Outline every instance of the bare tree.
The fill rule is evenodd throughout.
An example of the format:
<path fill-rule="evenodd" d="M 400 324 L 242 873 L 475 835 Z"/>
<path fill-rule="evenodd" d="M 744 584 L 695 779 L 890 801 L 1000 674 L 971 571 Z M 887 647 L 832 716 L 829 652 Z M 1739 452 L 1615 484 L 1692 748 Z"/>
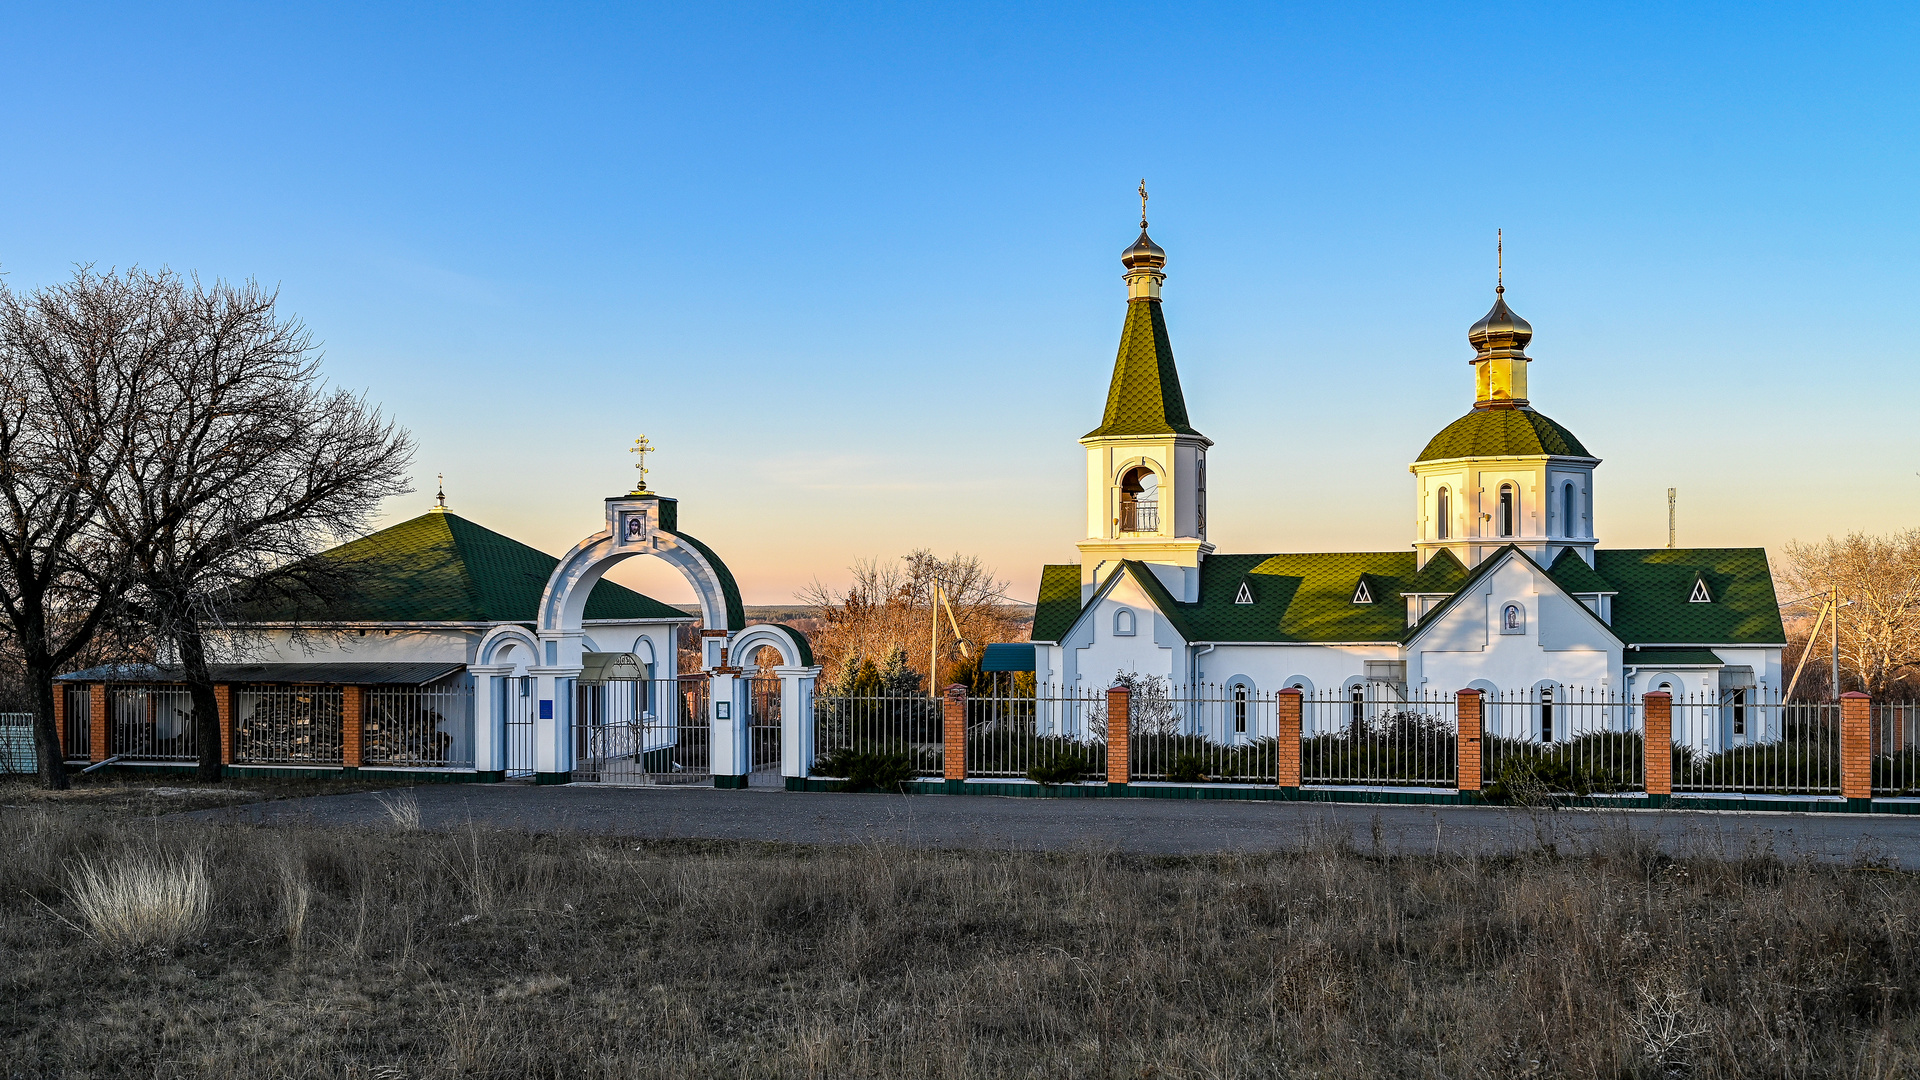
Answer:
<path fill-rule="evenodd" d="M 842 665 L 867 660 L 883 664 L 898 650 L 904 650 L 908 665 L 929 678 L 929 685 L 937 689 L 940 671 L 927 671 L 930 658 L 943 670 L 962 657 L 954 633 L 954 623 L 976 657 L 983 644 L 1025 639 L 1029 622 L 1028 612 L 1001 596 L 1007 586 L 976 556 L 956 554 L 945 560 L 922 548 L 896 561 L 862 560 L 850 567 L 852 582 L 844 589 L 834 589 L 816 580 L 797 595 L 802 602 L 815 606 L 822 630 L 811 641 L 829 683 L 839 676 Z M 935 612 L 935 582 L 951 608 L 951 619 L 945 605 Z M 935 616 L 940 619 L 938 656 L 932 658 Z"/>
<path fill-rule="evenodd" d="M 412 452 L 411 437 L 362 397 L 324 385 L 308 331 L 295 319 L 277 314 L 276 295 L 253 284 L 201 283 L 163 274 L 152 279 L 181 326 L 174 342 L 139 384 L 140 407 L 101 421 L 117 445 L 115 467 L 96 476 L 92 485 L 104 534 L 127 553 L 133 608 L 176 653 L 194 704 L 200 779 L 218 779 L 221 768 L 220 731 L 206 635 L 277 576 L 311 587 L 315 576 L 340 569 L 308 556 L 364 527 L 385 497 L 410 491 L 405 479 Z"/>
<path fill-rule="evenodd" d="M 1884 697 L 1903 677 L 1920 669 L 1920 528 L 1882 537 L 1857 534 L 1812 543 L 1792 542 L 1786 548 L 1788 562 L 1781 575 L 1789 590 L 1801 597 L 1796 606 L 1811 617 L 1837 588 L 1839 602 L 1838 636 L 1843 680 L 1851 672 L 1858 687 L 1877 697 Z M 1815 665 L 1826 652 L 1820 642 L 1802 643 L 1803 649 L 1812 651 Z M 1796 620 L 1810 628 L 1812 618 Z M 1821 630 L 1822 639 L 1832 630 L 1830 626 Z"/>
<path fill-rule="evenodd" d="M 178 340 L 178 313 L 167 305 L 162 281 L 139 273 L 101 275 L 83 266 L 69 282 L 21 295 L 0 284 L 0 616 L 15 646 L 34 715 L 40 775 L 43 785 L 59 790 L 68 786 L 54 716 L 54 676 L 83 655 L 129 587 L 124 547 L 101 529 L 99 478 L 118 468 L 124 448 L 113 435 L 140 404 L 139 386 Z"/>

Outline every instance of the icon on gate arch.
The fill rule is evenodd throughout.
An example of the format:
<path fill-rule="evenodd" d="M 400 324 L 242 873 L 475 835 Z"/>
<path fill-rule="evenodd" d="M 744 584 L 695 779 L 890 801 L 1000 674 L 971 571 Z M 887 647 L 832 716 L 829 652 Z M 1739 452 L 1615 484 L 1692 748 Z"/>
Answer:
<path fill-rule="evenodd" d="M 622 515 L 622 535 L 624 543 L 640 543 L 646 539 L 646 515 L 642 513 L 629 512 Z"/>

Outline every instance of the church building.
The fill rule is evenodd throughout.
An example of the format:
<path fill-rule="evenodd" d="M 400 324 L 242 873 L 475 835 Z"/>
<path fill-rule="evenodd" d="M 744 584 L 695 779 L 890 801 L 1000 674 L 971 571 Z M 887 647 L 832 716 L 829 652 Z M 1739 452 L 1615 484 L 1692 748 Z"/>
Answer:
<path fill-rule="evenodd" d="M 1412 461 L 1415 534 L 1397 551 L 1237 554 L 1217 552 L 1208 535 L 1207 461 L 1215 443 L 1194 427 L 1181 388 L 1162 305 L 1165 253 L 1148 235 L 1143 214 L 1140 237 L 1122 254 L 1129 304 L 1101 423 L 1079 440 L 1086 452 L 1086 528 L 1078 564 L 1044 566 L 1032 636 L 1038 684 L 1092 691 L 1125 672 L 1162 677 L 1174 688 L 1208 687 L 1266 695 L 1290 686 L 1324 697 L 1366 692 L 1430 698 L 1472 688 L 1517 697 L 1578 690 L 1617 697 L 1667 689 L 1678 697 L 1709 698 L 1780 689 L 1783 627 L 1764 549 L 1613 549 L 1602 546 L 1593 507 L 1598 458 L 1568 429 L 1535 409 L 1528 395 L 1530 325 L 1507 306 L 1502 282 L 1490 311 L 1469 329 L 1475 392 L 1472 409 L 1434 434 Z"/>

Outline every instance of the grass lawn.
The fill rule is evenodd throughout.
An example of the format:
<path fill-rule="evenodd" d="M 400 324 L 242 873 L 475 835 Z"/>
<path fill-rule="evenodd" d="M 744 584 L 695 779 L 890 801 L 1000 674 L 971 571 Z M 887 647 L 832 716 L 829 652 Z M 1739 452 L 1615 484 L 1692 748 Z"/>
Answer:
<path fill-rule="evenodd" d="M 443 834 L 407 829 L 403 792 L 391 828 L 338 830 L 165 822 L 155 812 L 220 805 L 233 797 L 173 779 L 92 784 L 65 796 L 0 786 L 0 1075 L 12 1077 L 572 1077 L 1911 1076 L 1920 1071 L 1920 878 L 1905 873 L 1782 863 L 1771 858 L 1669 860 L 1627 838 L 1579 856 L 1545 851 L 1505 858 L 1386 856 L 1333 844 L 1292 855 L 1168 859 L 629 840 L 465 829 Z M 308 784 L 222 784 L 272 796 L 315 793 Z"/>

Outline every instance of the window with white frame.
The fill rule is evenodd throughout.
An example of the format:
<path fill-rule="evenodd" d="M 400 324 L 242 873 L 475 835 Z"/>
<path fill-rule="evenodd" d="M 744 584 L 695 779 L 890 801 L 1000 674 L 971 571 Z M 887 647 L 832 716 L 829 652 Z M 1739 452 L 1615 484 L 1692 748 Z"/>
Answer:
<path fill-rule="evenodd" d="M 1248 688 L 1244 685 L 1236 685 L 1234 689 L 1233 701 L 1234 719 L 1234 729 L 1237 734 L 1245 734 L 1248 730 Z"/>
<path fill-rule="evenodd" d="M 1437 539 L 1448 539 L 1450 532 L 1450 492 L 1448 486 L 1441 486 L 1438 491 L 1436 498 L 1436 523 L 1435 534 Z"/>
<path fill-rule="evenodd" d="M 1513 484 L 1505 483 L 1500 486 L 1498 493 L 1498 518 L 1497 523 L 1498 535 L 1502 537 L 1511 537 L 1515 535 L 1517 515 L 1517 493 Z"/>
<path fill-rule="evenodd" d="M 1136 620 L 1135 613 L 1126 608 L 1120 608 L 1114 613 L 1113 628 L 1114 636 L 1134 636 L 1136 632 Z"/>

